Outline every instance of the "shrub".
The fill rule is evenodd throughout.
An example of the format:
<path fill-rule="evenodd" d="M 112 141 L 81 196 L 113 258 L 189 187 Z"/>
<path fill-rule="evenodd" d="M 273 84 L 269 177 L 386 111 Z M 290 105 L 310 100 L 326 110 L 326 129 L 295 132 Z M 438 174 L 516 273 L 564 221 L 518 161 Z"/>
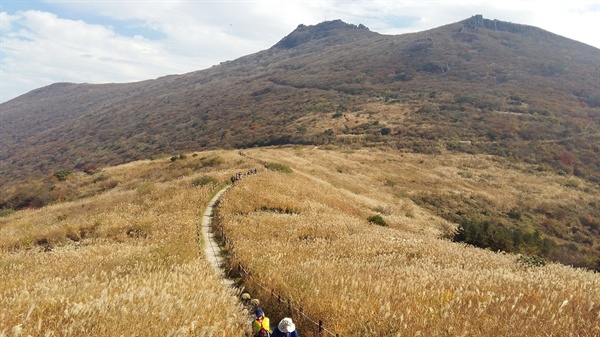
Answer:
<path fill-rule="evenodd" d="M 146 182 L 142 183 L 136 187 L 136 193 L 139 195 L 146 195 L 152 193 L 156 188 L 156 186 L 154 182 Z"/>
<path fill-rule="evenodd" d="M 480 221 L 468 219 L 464 219 L 460 224 L 456 233 L 453 239 L 456 242 L 463 242 L 477 247 L 490 249 L 494 251 L 499 251 L 532 254 L 536 254 L 542 256 L 547 256 L 556 246 L 556 242 L 551 239 L 542 237 L 538 231 L 533 232 L 529 232 L 516 228 L 508 228 L 492 220 L 486 220 Z"/>
<path fill-rule="evenodd" d="M 513 208 L 506 214 L 510 217 L 509 218 L 516 220 L 520 220 L 522 217 L 522 212 L 520 209 L 516 208 Z"/>
<path fill-rule="evenodd" d="M 600 219 L 595 219 L 591 214 L 587 214 L 581 217 L 580 216 L 580 221 L 581 225 L 585 226 L 592 230 L 596 230 L 600 229 Z"/>
<path fill-rule="evenodd" d="M 217 184 L 218 182 L 219 181 L 215 178 L 207 175 L 205 175 L 198 178 L 193 179 L 192 181 L 192 185 L 198 187 L 198 186 L 202 186 L 210 184 Z"/>
<path fill-rule="evenodd" d="M 213 157 L 210 157 L 201 159 L 201 162 L 204 167 L 214 167 L 219 165 L 223 163 L 223 159 L 217 156 Z"/>
<path fill-rule="evenodd" d="M 3 217 L 8 216 L 16 212 L 14 211 L 16 210 L 10 209 L 0 209 L 0 217 Z"/>
<path fill-rule="evenodd" d="M 367 218 L 368 221 L 375 224 L 386 227 L 388 226 L 387 222 L 380 216 L 382 215 L 376 214 L 378 215 L 374 215 Z"/>
<path fill-rule="evenodd" d="M 83 172 L 89 175 L 92 175 L 97 172 L 97 167 L 95 165 L 91 164 L 88 164 L 83 167 Z"/>
<path fill-rule="evenodd" d="M 106 191 L 115 188 L 118 184 L 118 182 L 114 180 L 104 180 L 102 183 L 98 184 L 99 191 Z"/>
<path fill-rule="evenodd" d="M 20 185 L 18 189 L 9 195 L 5 201 L 1 202 L 4 209 L 13 209 L 18 210 L 28 208 L 39 208 L 49 204 L 56 200 L 56 196 L 53 192 L 55 187 L 46 183 L 38 181 L 36 181 L 26 184 Z"/>
<path fill-rule="evenodd" d="M 527 256 L 521 255 L 517 260 L 518 263 L 524 266 L 529 267 L 541 267 L 546 265 L 547 263 L 545 259 L 539 256 L 535 255 Z"/>
<path fill-rule="evenodd" d="M 66 181 L 68 176 L 72 173 L 71 172 L 67 170 L 59 170 L 55 172 L 54 175 L 59 181 Z"/>
<path fill-rule="evenodd" d="M 397 183 L 397 181 L 395 179 L 391 178 L 386 178 L 384 182 L 384 185 L 390 187 L 394 187 Z"/>
<path fill-rule="evenodd" d="M 284 173 L 292 173 L 293 171 L 291 168 L 286 165 L 279 163 L 267 163 L 266 166 L 266 168 L 270 170 L 279 172 Z"/>
<path fill-rule="evenodd" d="M 455 235 L 453 241 L 458 242 L 464 242 L 480 248 L 488 248 L 494 251 L 502 250 L 503 251 L 510 252 L 514 251 L 514 244 L 512 238 L 512 234 L 510 230 L 496 223 L 486 220 L 481 222 L 474 220 L 465 219 L 461 222 Z"/>
<path fill-rule="evenodd" d="M 572 178 L 569 178 L 566 184 L 567 187 L 578 188 L 580 187 L 582 183 L 581 180 L 575 177 L 570 177 Z"/>

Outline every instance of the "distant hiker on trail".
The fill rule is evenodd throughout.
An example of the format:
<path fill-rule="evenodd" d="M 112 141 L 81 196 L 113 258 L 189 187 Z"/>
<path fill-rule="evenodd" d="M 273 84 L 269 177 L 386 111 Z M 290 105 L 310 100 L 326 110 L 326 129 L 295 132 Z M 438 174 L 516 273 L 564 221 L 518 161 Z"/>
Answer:
<path fill-rule="evenodd" d="M 258 337 L 267 337 L 271 336 L 270 322 L 269 318 L 265 316 L 264 311 L 260 308 L 256 308 L 256 318 L 252 324 L 253 336 Z"/>
<path fill-rule="evenodd" d="M 237 173 L 233 176 L 230 179 L 233 186 L 234 184 L 242 179 L 242 174 L 243 173 L 239 172 Z"/>
<path fill-rule="evenodd" d="M 291 318 L 286 317 L 280 321 L 278 325 L 274 330 L 272 336 L 273 337 L 299 337 L 298 333 L 295 329 L 295 324 L 293 323 Z"/>

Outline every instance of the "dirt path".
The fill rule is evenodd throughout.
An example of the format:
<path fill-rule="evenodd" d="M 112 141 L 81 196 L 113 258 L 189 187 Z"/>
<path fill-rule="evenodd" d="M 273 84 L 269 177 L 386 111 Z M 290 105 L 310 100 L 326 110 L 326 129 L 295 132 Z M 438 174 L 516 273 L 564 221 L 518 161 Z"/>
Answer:
<path fill-rule="evenodd" d="M 227 278 L 222 268 L 226 262 L 223 256 L 223 252 L 221 247 L 216 240 L 211 225 L 213 214 L 213 210 L 218 200 L 231 186 L 227 186 L 218 192 L 209 202 L 202 216 L 201 226 L 205 255 L 208 261 L 222 280 L 223 285 L 230 287 L 235 287 L 235 282 L 231 279 Z M 248 324 L 247 327 L 246 336 L 250 336 L 251 328 L 251 323 L 255 317 L 252 315 L 253 309 L 248 303 L 241 302 L 244 307 L 244 315 L 247 315 Z"/>
<path fill-rule="evenodd" d="M 219 191 L 209 202 L 203 215 L 201 225 L 206 258 L 215 270 L 217 274 L 221 275 L 222 280 L 224 285 L 233 286 L 234 282 L 226 277 L 221 266 L 225 263 L 225 259 L 223 257 L 222 250 L 215 238 L 211 225 L 213 209 L 216 203 L 223 193 L 227 191 L 230 187 L 228 186 Z"/>

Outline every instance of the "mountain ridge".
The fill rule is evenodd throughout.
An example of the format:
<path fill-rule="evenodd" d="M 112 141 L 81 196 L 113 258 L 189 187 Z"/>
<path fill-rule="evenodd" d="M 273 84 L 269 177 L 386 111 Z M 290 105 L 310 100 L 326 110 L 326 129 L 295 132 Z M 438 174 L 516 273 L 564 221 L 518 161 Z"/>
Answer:
<path fill-rule="evenodd" d="M 0 175 L 7 181 L 34 175 L 48 174 L 58 169 L 80 169 L 88 165 L 111 165 L 167 153 L 199 149 L 246 147 L 285 144 L 369 143 L 384 144 L 406 151 L 428 152 L 451 151 L 498 154 L 548 164 L 556 169 L 599 181 L 598 151 L 593 140 L 580 149 L 573 148 L 573 142 L 560 143 L 570 137 L 597 137 L 600 123 L 598 112 L 600 97 L 596 89 L 600 71 L 596 63 L 600 50 L 537 28 L 475 17 L 423 32 L 399 35 L 380 35 L 361 25 L 356 26 L 337 20 L 310 26 L 301 25 L 271 48 L 203 70 L 132 83 L 114 84 L 56 84 L 37 89 L 1 105 L 0 140 L 4 145 L 0 151 Z M 559 143 L 554 150 L 544 145 L 548 140 Z M 471 141 L 470 148 L 460 141 Z"/>

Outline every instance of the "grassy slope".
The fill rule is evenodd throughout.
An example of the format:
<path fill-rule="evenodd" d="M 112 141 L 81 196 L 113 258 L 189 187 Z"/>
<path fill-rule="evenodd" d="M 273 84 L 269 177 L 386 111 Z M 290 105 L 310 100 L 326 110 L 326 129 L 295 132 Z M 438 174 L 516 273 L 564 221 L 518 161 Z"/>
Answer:
<path fill-rule="evenodd" d="M 600 279 L 597 274 L 553 264 L 538 268 L 519 263 L 516 255 L 500 254 L 438 239 L 440 235 L 453 227 L 448 222 L 412 202 L 411 195 L 427 192 L 447 192 L 456 195 L 473 193 L 484 195 L 502 208 L 509 209 L 520 201 L 542 203 L 559 199 L 586 202 L 598 196 L 598 190 L 588 193 L 564 186 L 565 177 L 527 173 L 527 168 L 481 156 L 417 156 L 374 150 L 339 151 L 304 148 L 289 148 L 285 150 L 252 150 L 248 155 L 267 162 L 278 162 L 293 168 L 294 174 L 284 174 L 271 171 L 249 179 L 228 193 L 222 207 L 223 224 L 236 249 L 238 258 L 263 285 L 292 300 L 295 306 L 302 306 L 309 316 L 325 320 L 325 326 L 345 336 L 369 335 L 504 336 L 565 335 L 570 333 L 591 336 L 600 332 L 597 321 Z M 366 219 L 373 214 L 382 214 L 390 227 L 371 225 Z M 250 287 L 276 309 L 273 298 L 252 282 Z M 314 327 L 311 323 L 299 320 L 300 329 L 306 333 Z M 272 312 L 275 317 L 286 314 L 284 310 Z"/>
<path fill-rule="evenodd" d="M 581 182 L 577 187 L 566 178 L 486 156 L 454 155 L 416 155 L 376 149 L 354 149 L 291 147 L 280 149 L 251 149 L 243 157 L 232 151 L 207 152 L 172 162 L 168 159 L 144 161 L 106 169 L 92 175 L 76 174 L 61 183 L 68 197 L 80 196 L 84 198 L 0 217 L 0 331 L 37 335 L 50 331 L 101 336 L 117 330 L 124 334 L 164 335 L 178 330 L 184 334 L 219 335 L 223 328 L 236 335 L 245 330 L 239 317 L 241 312 L 230 291 L 223 289 L 204 261 L 195 241 L 198 200 L 207 200 L 211 187 L 192 187 L 192 180 L 206 174 L 221 180 L 264 162 L 278 162 L 293 168 L 291 175 L 269 171 L 245 179 L 226 194 L 221 211 L 223 222 L 243 264 L 264 283 L 304 307 L 309 316 L 324 319 L 326 326 L 345 336 L 367 334 L 415 336 L 419 335 L 514 336 L 579 333 L 585 337 L 600 333 L 598 322 L 600 279 L 597 274 L 553 264 L 538 269 L 517 263 L 516 256 L 490 252 L 438 239 L 457 225 L 444 219 L 444 211 L 413 202 L 423 195 L 453 196 L 487 200 L 482 207 L 499 214 L 520 205 L 529 209 L 548 204 L 585 205 L 599 199 L 598 187 Z M 260 296 L 274 322 L 282 317 L 266 296 Z M 366 218 L 381 213 L 389 227 L 368 224 Z M 299 330 L 309 337 L 310 329 L 306 322 L 298 321 Z M 263 295 L 252 284 L 248 285 L 255 295 Z M 597 237 L 592 237 L 592 248 L 598 249 Z"/>
<path fill-rule="evenodd" d="M 217 179 L 226 178 L 226 174 L 210 168 L 199 168 L 195 174 L 184 176 L 179 164 L 166 160 L 133 163 L 106 169 L 92 176 L 75 176 L 64 182 L 83 195 L 98 194 L 83 199 L 54 205 L 35 210 L 24 210 L 0 219 L 0 335 L 49 335 L 110 336 L 116 334 L 127 336 L 205 335 L 209 336 L 227 334 L 240 336 L 247 327 L 235 293 L 223 287 L 218 277 L 204 258 L 197 242 L 198 210 L 208 201 L 215 186 L 193 187 L 192 180 L 208 171 Z M 111 180 L 112 190 L 98 193 L 97 186 Z M 101 174 L 107 178 L 93 183 Z"/>

